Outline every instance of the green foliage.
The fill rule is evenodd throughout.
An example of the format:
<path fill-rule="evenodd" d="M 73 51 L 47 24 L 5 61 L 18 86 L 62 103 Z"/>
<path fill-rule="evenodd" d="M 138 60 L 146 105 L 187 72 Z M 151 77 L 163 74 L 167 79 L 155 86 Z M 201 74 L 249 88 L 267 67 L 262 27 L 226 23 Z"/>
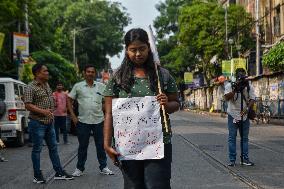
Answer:
<path fill-rule="evenodd" d="M 60 55 L 56 53 L 49 51 L 36 51 L 38 52 L 33 52 L 32 55 L 33 59 L 38 63 L 42 63 L 48 66 L 50 77 L 49 83 L 53 89 L 55 89 L 57 81 L 59 81 L 63 82 L 66 89 L 68 89 L 72 87 L 74 83 L 75 83 L 79 80 L 78 79 L 74 65 Z"/>
<path fill-rule="evenodd" d="M 5 37 L 2 51 L 0 53 L 0 71 L 16 76 L 16 68 L 15 64 L 12 63 L 11 58 L 11 53 L 12 49 L 11 44 L 11 33 L 14 32 L 20 32 L 23 27 L 24 13 L 24 5 L 26 2 L 28 6 L 32 9 L 33 9 L 35 4 L 35 0 L 28 0 L 30 1 L 22 0 L 1 0 L 0 3 L 0 32 L 4 33 Z"/>
<path fill-rule="evenodd" d="M 11 63 L 11 32 L 23 32 L 24 20 L 24 13 L 23 8 L 25 2 L 28 2 L 30 35 L 30 52 L 49 50 L 60 54 L 69 61 L 73 60 L 73 39 L 72 30 L 75 29 L 79 32 L 76 33 L 76 56 L 78 60 L 79 67 L 81 68 L 86 64 L 94 64 L 98 69 L 108 67 L 109 63 L 107 56 L 112 56 L 118 53 L 123 49 L 122 42 L 122 38 L 124 33 L 123 28 L 129 24 L 130 19 L 121 4 L 114 2 L 112 3 L 107 1 L 93 0 L 92 4 L 89 0 L 2 0 L 0 2 L 0 32 L 4 32 L 6 35 L 3 49 L 0 55 L 0 71 L 6 72 L 10 72 L 16 73 L 15 65 Z M 80 29 L 91 27 L 93 28 L 81 32 Z"/>
<path fill-rule="evenodd" d="M 284 42 L 282 42 L 280 43 L 274 47 L 267 53 L 262 57 L 263 59 L 263 65 L 267 67 L 273 71 L 284 71 Z"/>
<path fill-rule="evenodd" d="M 24 64 L 23 67 L 22 81 L 26 83 L 28 83 L 34 79 L 34 77 L 32 71 L 32 66 L 35 64 Z"/>
<path fill-rule="evenodd" d="M 44 33 L 39 29 L 34 39 L 41 41 L 41 46 L 36 48 L 48 49 L 61 54 L 67 59 L 73 61 L 73 38 L 74 34 L 72 32 L 75 28 L 76 32 L 76 55 L 80 69 L 86 64 L 94 64 L 98 69 L 107 67 L 109 62 L 107 55 L 112 56 L 121 51 L 123 47 L 122 44 L 123 29 L 130 21 L 128 15 L 123 11 L 123 7 L 118 3 L 112 3 L 105 1 L 95 0 L 91 3 L 85 0 L 64 0 L 41 0 L 39 3 L 39 8 L 35 17 L 35 27 L 42 28 Z"/>
<path fill-rule="evenodd" d="M 160 16 L 157 17 L 154 22 L 154 26 L 156 30 L 158 43 L 157 47 L 159 52 L 161 64 L 169 69 L 175 77 L 178 82 L 182 80 L 183 70 L 187 67 L 182 64 L 184 57 L 179 57 L 179 54 L 184 54 L 185 51 L 181 48 L 175 49 L 178 43 L 178 38 L 177 36 L 179 28 L 178 23 L 178 15 L 179 17 L 181 7 L 185 5 L 190 4 L 193 0 L 168 0 L 159 3 L 155 8 L 160 12 Z M 188 59 L 184 61 L 189 62 Z M 176 64 L 172 63 L 176 61 Z"/>
<path fill-rule="evenodd" d="M 180 8 L 185 5 L 189 4 L 193 1 L 191 0 L 165 0 L 165 2 L 160 2 L 156 7 L 156 9 L 160 12 L 160 16 L 157 17 L 154 22 L 154 26 L 156 29 L 158 35 L 158 39 L 162 39 L 166 37 L 168 35 L 175 35 L 178 31 L 178 17 L 180 12 Z"/>
<path fill-rule="evenodd" d="M 180 45 L 187 47 L 192 54 L 199 56 L 199 58 L 191 57 L 200 66 L 198 66 L 203 73 L 208 84 L 211 78 L 215 76 L 212 75 L 212 70 L 210 70 L 210 59 L 215 55 L 221 55 L 224 49 L 224 41 L 225 31 L 223 26 L 224 24 L 224 15 L 221 8 L 218 4 L 212 3 L 202 3 L 198 2 L 200 3 L 195 3 L 189 6 L 185 6 L 182 10 L 179 18 L 179 22 L 180 28 L 179 37 Z"/>
<path fill-rule="evenodd" d="M 224 8 L 220 6 L 216 0 L 206 1 L 206 2 L 198 0 L 192 1 L 177 1 L 169 0 L 159 5 L 158 9 L 162 15 L 155 20 L 155 27 L 157 27 L 158 39 L 159 44 L 158 49 L 160 53 L 161 62 L 173 72 L 178 79 L 189 66 L 190 69 L 197 68 L 202 71 L 207 82 L 221 73 L 221 67 L 217 64 L 211 64 L 210 61 L 213 56 L 217 55 L 218 59 L 226 59 L 227 57 L 225 34 L 225 12 Z M 253 48 L 253 41 L 251 35 L 250 36 L 252 19 L 248 13 L 246 13 L 243 7 L 235 5 L 231 5 L 228 9 L 228 37 L 234 39 L 233 50 L 233 55 L 237 57 L 237 46 L 241 45 L 239 51 L 241 53 Z M 174 12 L 171 10 L 177 10 Z"/>

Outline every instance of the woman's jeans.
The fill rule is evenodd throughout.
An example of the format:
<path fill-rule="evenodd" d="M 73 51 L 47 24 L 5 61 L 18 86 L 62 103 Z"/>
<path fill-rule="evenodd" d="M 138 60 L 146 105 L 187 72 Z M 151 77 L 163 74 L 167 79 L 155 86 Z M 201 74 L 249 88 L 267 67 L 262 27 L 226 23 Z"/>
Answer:
<path fill-rule="evenodd" d="M 87 124 L 79 122 L 78 121 L 77 128 L 77 135 L 79 143 L 78 156 L 77 168 L 82 171 L 86 170 L 85 169 L 85 163 L 87 159 L 87 154 L 89 142 L 90 135 L 92 130 L 96 147 L 97 151 L 97 158 L 100 165 L 99 167 L 100 169 L 101 170 L 107 166 L 107 159 L 105 151 L 103 147 L 103 122 L 102 122 L 98 124 Z"/>
<path fill-rule="evenodd" d="M 31 132 L 33 145 L 32 154 L 31 154 L 34 172 L 35 177 L 36 176 L 41 174 L 40 165 L 40 154 L 42 149 L 43 143 L 43 139 L 45 139 L 49 152 L 49 156 L 51 160 L 54 169 L 57 173 L 61 173 L 62 169 L 58 153 L 57 148 L 55 133 L 53 124 L 44 124 L 36 120 L 30 119 L 29 126 L 30 129 L 31 127 Z"/>
<path fill-rule="evenodd" d="M 165 155 L 163 159 L 143 160 L 125 160 L 121 162 L 121 169 L 123 174 L 124 180 L 124 189 L 169 189 L 171 188 L 170 184 L 171 174 L 172 151 L 172 144 L 165 144 Z"/>
<path fill-rule="evenodd" d="M 242 134 L 240 133 L 241 125 L 240 127 L 241 121 L 237 122 L 239 123 L 233 123 L 234 118 L 230 115 L 228 113 L 228 125 L 229 135 L 228 139 L 229 155 L 229 159 L 231 162 L 235 162 L 237 153 L 236 152 L 236 144 L 237 130 L 239 130 L 240 135 Z M 250 123 L 248 118 L 244 121 L 243 122 L 242 126 L 243 130 L 243 136 L 241 142 L 240 140 L 240 144 L 241 146 L 243 141 L 243 147 L 242 145 L 243 153 L 243 159 L 247 160 L 249 159 L 248 152 L 248 139 Z"/>

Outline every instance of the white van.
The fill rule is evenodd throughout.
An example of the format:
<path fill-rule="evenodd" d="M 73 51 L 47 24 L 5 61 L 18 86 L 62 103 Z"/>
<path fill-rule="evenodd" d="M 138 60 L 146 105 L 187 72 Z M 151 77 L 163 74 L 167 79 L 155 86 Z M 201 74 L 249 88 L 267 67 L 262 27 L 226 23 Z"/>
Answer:
<path fill-rule="evenodd" d="M 0 127 L 1 139 L 15 142 L 19 146 L 23 146 L 25 141 L 25 133 L 27 130 L 28 124 L 28 118 L 29 112 L 25 108 L 24 103 L 22 99 L 26 85 L 26 84 L 20 81 L 10 78 L 0 78 Z"/>

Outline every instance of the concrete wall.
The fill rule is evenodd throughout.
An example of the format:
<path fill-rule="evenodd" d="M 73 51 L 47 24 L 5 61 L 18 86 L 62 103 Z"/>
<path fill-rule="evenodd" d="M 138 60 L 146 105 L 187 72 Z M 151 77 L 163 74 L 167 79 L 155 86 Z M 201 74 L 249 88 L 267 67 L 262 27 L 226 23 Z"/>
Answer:
<path fill-rule="evenodd" d="M 267 101 L 271 107 L 272 114 L 275 116 L 284 114 L 284 74 L 276 76 L 264 76 L 257 79 L 254 79 L 250 81 L 253 88 L 254 88 L 257 100 L 261 99 L 263 101 Z M 209 110 L 213 105 L 214 111 L 221 111 L 224 91 L 224 85 L 216 85 L 212 87 L 193 89 L 192 94 L 184 98 L 191 102 L 195 102 L 196 108 L 203 110 Z"/>

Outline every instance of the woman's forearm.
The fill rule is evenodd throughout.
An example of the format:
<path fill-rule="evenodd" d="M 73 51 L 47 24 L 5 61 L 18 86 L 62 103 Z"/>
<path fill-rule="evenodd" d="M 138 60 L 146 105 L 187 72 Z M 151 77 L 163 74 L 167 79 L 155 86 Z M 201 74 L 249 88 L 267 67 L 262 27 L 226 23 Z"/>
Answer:
<path fill-rule="evenodd" d="M 111 147 L 111 142 L 113 134 L 112 119 L 112 115 L 110 114 L 106 114 L 105 116 L 104 127 L 103 132 L 104 130 L 104 145 L 105 149 L 107 147 Z"/>

